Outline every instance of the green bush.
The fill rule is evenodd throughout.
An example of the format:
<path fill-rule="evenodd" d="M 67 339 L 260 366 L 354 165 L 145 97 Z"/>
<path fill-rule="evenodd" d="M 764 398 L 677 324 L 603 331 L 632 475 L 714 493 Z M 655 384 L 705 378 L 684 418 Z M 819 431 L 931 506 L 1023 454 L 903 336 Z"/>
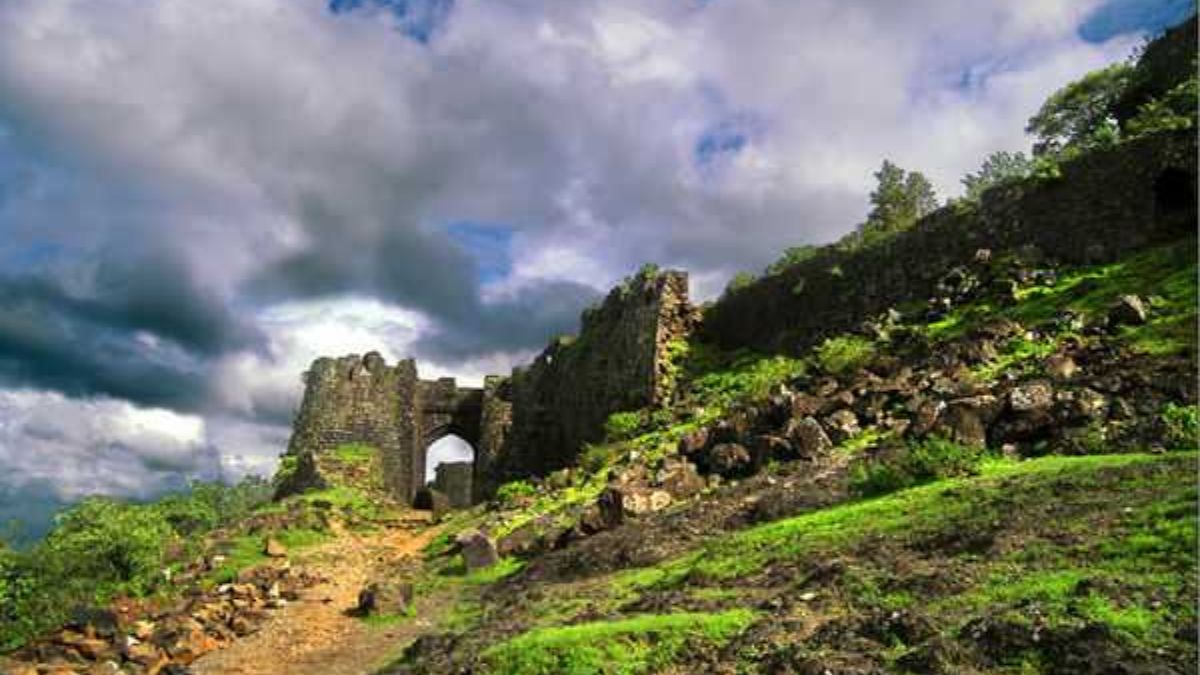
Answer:
<path fill-rule="evenodd" d="M 188 493 L 168 496 L 156 502 L 137 504 L 106 498 L 89 498 L 60 513 L 51 534 L 27 551 L 12 551 L 0 546 L 0 651 L 19 646 L 26 640 L 52 626 L 59 625 L 75 607 L 102 604 L 119 595 L 143 596 L 169 589 L 164 572 L 183 557 L 197 552 L 203 534 L 241 518 L 270 498 L 270 484 L 255 477 L 233 487 L 212 483 L 194 483 Z"/>
<path fill-rule="evenodd" d="M 502 485 L 497 489 L 496 498 L 501 504 L 508 505 L 512 505 L 527 498 L 531 498 L 536 495 L 536 488 L 529 482 L 522 480 L 515 480 Z"/>
<path fill-rule="evenodd" d="M 607 418 L 604 425 L 605 439 L 609 442 L 617 442 L 630 439 L 638 435 L 642 428 L 642 415 L 640 411 L 615 412 Z"/>
<path fill-rule="evenodd" d="M 1200 409 L 1195 405 L 1181 405 L 1170 403 L 1164 407 L 1161 417 L 1165 429 L 1164 440 L 1168 447 L 1182 449 L 1195 449 L 1200 441 Z"/>
<path fill-rule="evenodd" d="M 753 285 L 757 279 L 754 274 L 747 272 L 739 272 L 732 277 L 725 288 L 724 295 L 729 296 Z"/>
<path fill-rule="evenodd" d="M 838 336 L 824 341 L 815 351 L 817 362 L 824 371 L 833 374 L 840 374 L 856 370 L 865 366 L 874 358 L 876 352 L 874 343 L 869 339 L 858 336 Z"/>
<path fill-rule="evenodd" d="M 578 466 L 587 474 L 595 474 L 603 470 L 610 464 L 617 454 L 617 446 L 613 445 L 601 444 L 603 445 L 586 445 L 579 457 Z"/>
<path fill-rule="evenodd" d="M 941 438 L 930 438 L 907 446 L 887 446 L 880 451 L 855 462 L 850 471 L 850 487 L 855 493 L 866 496 L 880 495 L 939 479 L 974 474 L 983 454 L 983 450 L 969 448 Z"/>

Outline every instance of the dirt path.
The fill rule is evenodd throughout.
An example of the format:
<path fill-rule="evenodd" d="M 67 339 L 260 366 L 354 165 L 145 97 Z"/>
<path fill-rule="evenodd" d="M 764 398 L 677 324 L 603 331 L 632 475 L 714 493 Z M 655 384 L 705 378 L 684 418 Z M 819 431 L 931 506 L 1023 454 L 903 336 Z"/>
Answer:
<path fill-rule="evenodd" d="M 304 552 L 300 566 L 323 576 L 327 581 L 306 591 L 301 598 L 281 610 L 258 632 L 234 643 L 224 650 L 206 655 L 190 667 L 196 675 L 356 675 L 372 672 L 394 657 L 402 646 L 432 626 L 430 619 L 418 617 L 401 621 L 393 625 L 372 625 L 346 613 L 357 604 L 357 595 L 370 578 L 372 570 L 416 553 L 437 533 L 415 514 L 412 520 L 379 532 L 360 534 L 347 531 L 339 532 L 334 541 Z"/>

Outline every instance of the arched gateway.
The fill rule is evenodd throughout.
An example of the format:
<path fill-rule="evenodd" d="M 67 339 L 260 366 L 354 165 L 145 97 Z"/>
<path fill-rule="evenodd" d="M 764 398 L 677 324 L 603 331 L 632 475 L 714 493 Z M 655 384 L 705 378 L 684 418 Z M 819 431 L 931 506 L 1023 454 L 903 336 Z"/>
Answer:
<path fill-rule="evenodd" d="M 390 367 L 377 352 L 365 355 L 317 359 L 305 375 L 306 391 L 289 446 L 289 455 L 308 458 L 319 471 L 320 460 L 346 444 L 364 444 L 377 450 L 381 487 L 398 500 L 409 502 L 424 484 L 426 449 L 443 436 L 454 434 L 477 449 L 477 459 L 493 456 L 498 449 L 487 444 L 503 437 L 502 428 L 507 427 L 509 403 L 500 399 L 497 386 L 480 388 L 458 387 L 454 379 L 419 380 L 415 362 L 409 358 Z M 313 482 L 311 474 L 281 485 L 281 493 L 300 491 Z M 489 414 L 485 415 L 484 397 L 492 399 L 487 407 Z M 484 432 L 491 425 L 492 433 Z"/>

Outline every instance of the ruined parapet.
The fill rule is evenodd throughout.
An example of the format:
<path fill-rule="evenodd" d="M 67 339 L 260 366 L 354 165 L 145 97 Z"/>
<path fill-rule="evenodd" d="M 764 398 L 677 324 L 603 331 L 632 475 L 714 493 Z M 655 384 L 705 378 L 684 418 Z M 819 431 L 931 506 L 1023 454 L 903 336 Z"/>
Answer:
<path fill-rule="evenodd" d="M 645 269 L 612 290 L 600 306 L 584 311 L 579 337 L 556 339 L 533 363 L 512 373 L 512 426 L 506 446 L 495 466 L 499 479 L 546 473 L 569 464 L 586 443 L 601 440 L 605 419 L 614 412 L 664 404 L 670 400 L 674 387 L 672 347 L 686 339 L 696 322 L 697 313 L 688 300 L 688 280 L 686 272 Z"/>
<path fill-rule="evenodd" d="M 474 466 L 472 462 L 443 462 L 436 467 L 433 489 L 445 495 L 449 499 L 450 506 L 457 509 L 470 507 L 474 503 L 472 486 L 473 480 Z"/>

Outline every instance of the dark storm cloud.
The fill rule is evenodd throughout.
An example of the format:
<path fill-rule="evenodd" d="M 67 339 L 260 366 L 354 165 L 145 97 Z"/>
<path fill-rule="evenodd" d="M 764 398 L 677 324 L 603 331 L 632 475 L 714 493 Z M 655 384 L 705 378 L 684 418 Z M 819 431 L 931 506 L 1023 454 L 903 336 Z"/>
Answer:
<path fill-rule="evenodd" d="M 230 350 L 253 349 L 261 340 L 256 329 L 189 278 L 187 268 L 163 252 L 122 261 L 116 254 L 106 256 L 83 280 L 66 278 L 45 272 L 0 276 L 0 374 L 10 383 L 62 390 L 75 395 L 105 394 L 147 404 L 193 409 L 202 405 L 207 395 L 205 367 L 208 360 Z"/>

